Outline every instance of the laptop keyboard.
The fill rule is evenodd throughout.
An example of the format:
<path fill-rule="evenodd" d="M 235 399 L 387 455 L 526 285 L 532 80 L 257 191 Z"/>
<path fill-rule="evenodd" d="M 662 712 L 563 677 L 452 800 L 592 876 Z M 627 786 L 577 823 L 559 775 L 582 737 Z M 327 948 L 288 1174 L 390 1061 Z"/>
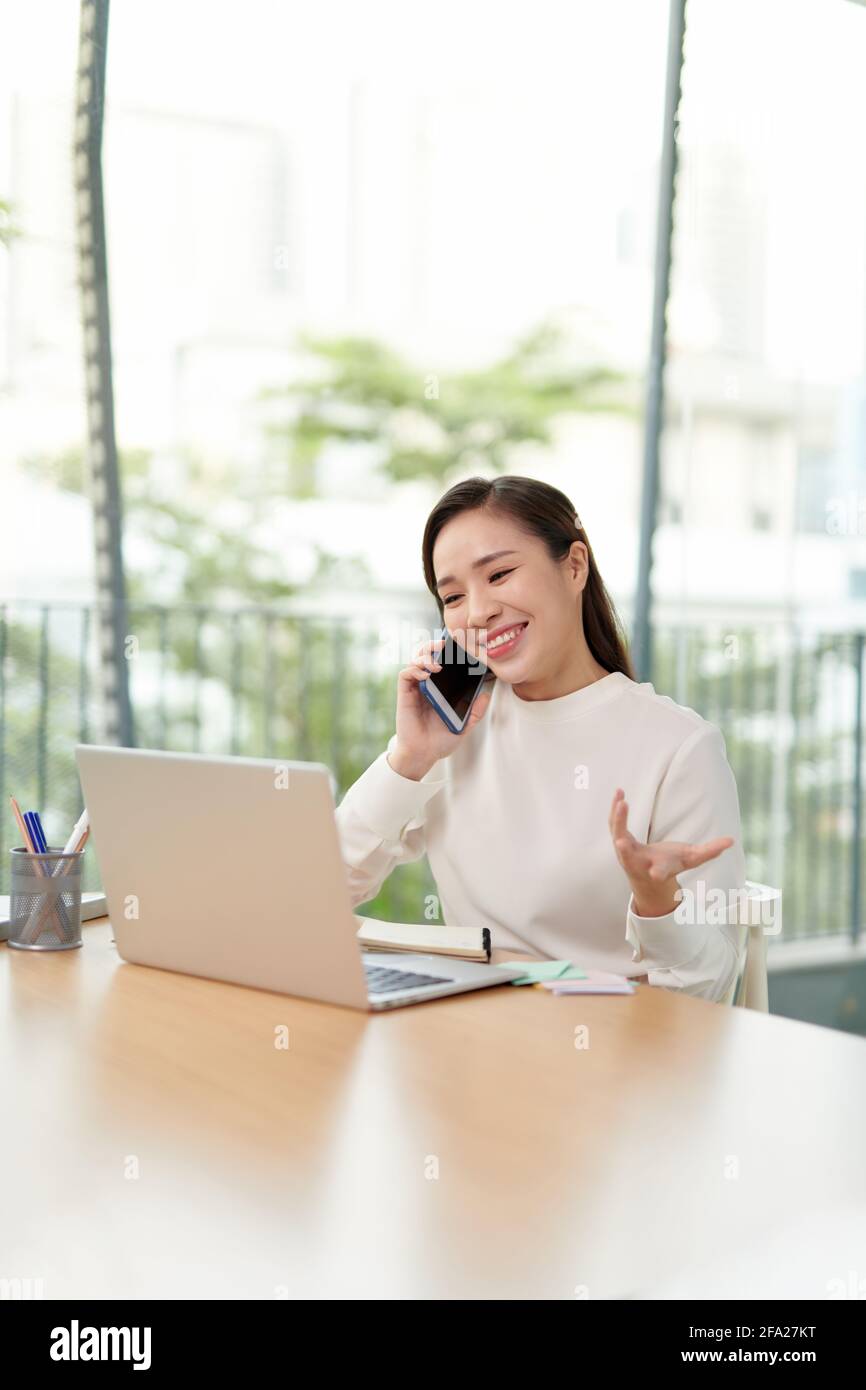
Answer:
<path fill-rule="evenodd" d="M 453 982 L 452 978 L 430 975 L 378 965 L 364 960 L 364 966 L 369 993 L 380 994 L 419 987 Z"/>

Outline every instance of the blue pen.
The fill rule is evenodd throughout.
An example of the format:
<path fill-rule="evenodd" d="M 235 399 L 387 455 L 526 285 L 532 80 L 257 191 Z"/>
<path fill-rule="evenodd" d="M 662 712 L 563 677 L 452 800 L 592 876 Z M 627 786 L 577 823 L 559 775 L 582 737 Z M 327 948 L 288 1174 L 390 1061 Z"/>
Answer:
<path fill-rule="evenodd" d="M 47 852 L 47 845 L 38 812 L 32 811 L 26 811 L 24 814 L 24 820 L 30 833 L 35 847 L 38 852 Z"/>
<path fill-rule="evenodd" d="M 49 848 L 39 812 L 38 810 L 33 812 L 34 821 L 38 829 L 43 848 L 43 852 L 48 852 Z"/>

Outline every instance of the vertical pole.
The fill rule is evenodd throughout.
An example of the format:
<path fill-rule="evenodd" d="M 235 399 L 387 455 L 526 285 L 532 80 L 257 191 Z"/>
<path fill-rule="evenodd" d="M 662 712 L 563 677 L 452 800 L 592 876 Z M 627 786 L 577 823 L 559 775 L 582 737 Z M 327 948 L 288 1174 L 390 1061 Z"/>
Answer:
<path fill-rule="evenodd" d="M 770 828 L 768 848 L 770 883 L 777 888 L 784 889 L 787 864 L 787 852 L 789 835 L 788 818 L 788 766 L 794 752 L 790 730 L 793 707 L 793 650 L 798 637 L 790 612 L 786 612 L 775 631 L 774 652 L 776 661 L 775 676 L 775 718 L 772 742 L 770 785 Z"/>
<path fill-rule="evenodd" d="M 650 353 L 647 383 L 639 553 L 632 648 L 633 662 L 638 680 L 650 680 L 652 664 L 651 635 L 651 578 L 653 537 L 656 521 L 659 480 L 660 437 L 663 423 L 663 381 L 667 342 L 666 319 L 670 285 L 675 185 L 677 166 L 677 115 L 680 101 L 686 0 L 670 0 L 663 134 L 661 155 Z"/>
<path fill-rule="evenodd" d="M 855 716 L 854 739 L 852 849 L 851 864 L 851 937 L 853 944 L 858 941 L 861 929 L 860 919 L 861 915 L 862 803 L 863 719 L 864 649 L 864 632 L 857 632 L 855 636 Z"/>
<path fill-rule="evenodd" d="M 87 404 L 88 472 L 93 515 L 97 598 L 97 617 L 104 716 L 104 737 L 110 742 L 131 747 L 135 741 L 125 648 L 127 613 L 122 551 L 121 494 L 115 434 L 106 243 L 101 158 L 109 0 L 81 0 L 74 139 L 74 158 L 78 253 Z"/>
<path fill-rule="evenodd" d="M 0 807 L 6 807 L 7 785 L 6 781 L 7 753 L 7 722 L 6 717 L 7 659 L 8 626 L 6 604 L 0 604 Z M 6 854 L 5 833 L 7 816 L 0 816 L 0 884 L 6 884 L 8 858 Z"/>

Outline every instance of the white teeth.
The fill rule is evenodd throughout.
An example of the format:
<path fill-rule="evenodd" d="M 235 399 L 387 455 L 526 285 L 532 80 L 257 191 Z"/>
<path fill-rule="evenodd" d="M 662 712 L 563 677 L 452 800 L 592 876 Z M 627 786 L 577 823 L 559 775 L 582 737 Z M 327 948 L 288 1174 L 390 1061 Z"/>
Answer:
<path fill-rule="evenodd" d="M 522 624 L 509 630 L 487 644 L 487 650 L 491 651 L 513 639 L 516 634 L 521 630 L 524 625 Z"/>

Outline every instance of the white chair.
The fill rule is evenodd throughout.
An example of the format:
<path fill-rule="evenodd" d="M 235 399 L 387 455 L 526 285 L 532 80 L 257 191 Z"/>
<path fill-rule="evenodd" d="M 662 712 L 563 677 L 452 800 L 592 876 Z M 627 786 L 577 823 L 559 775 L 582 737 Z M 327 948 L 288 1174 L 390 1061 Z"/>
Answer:
<path fill-rule="evenodd" d="M 781 932 L 781 914 L 774 913 L 771 926 L 763 920 L 765 910 L 762 905 L 769 902 L 781 902 L 781 890 L 747 880 L 745 884 L 748 907 L 738 914 L 738 921 L 746 927 L 746 938 L 742 949 L 737 972 L 730 988 L 722 1002 L 737 1007 L 744 1007 L 768 1013 L 768 987 L 766 957 L 766 935 Z"/>

